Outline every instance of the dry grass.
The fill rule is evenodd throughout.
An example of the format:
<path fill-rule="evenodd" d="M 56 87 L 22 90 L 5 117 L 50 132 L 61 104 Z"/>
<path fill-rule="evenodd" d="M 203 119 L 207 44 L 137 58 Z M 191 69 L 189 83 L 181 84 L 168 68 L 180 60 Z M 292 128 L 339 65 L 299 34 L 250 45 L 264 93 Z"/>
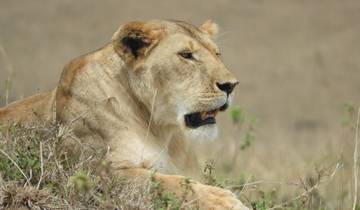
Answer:
<path fill-rule="evenodd" d="M 30 126 L 14 125 L 9 128 L 2 128 L 0 132 L 0 173 L 1 177 L 0 182 L 1 187 L 0 194 L 0 208 L 10 208 L 14 209 L 24 207 L 35 209 L 136 209 L 148 209 L 153 206 L 150 188 L 151 182 L 142 183 L 138 181 L 128 181 L 111 175 L 110 164 L 102 159 L 106 153 L 106 149 L 93 148 L 89 145 L 81 144 L 75 140 L 71 133 L 66 127 L 58 125 L 36 125 Z"/>

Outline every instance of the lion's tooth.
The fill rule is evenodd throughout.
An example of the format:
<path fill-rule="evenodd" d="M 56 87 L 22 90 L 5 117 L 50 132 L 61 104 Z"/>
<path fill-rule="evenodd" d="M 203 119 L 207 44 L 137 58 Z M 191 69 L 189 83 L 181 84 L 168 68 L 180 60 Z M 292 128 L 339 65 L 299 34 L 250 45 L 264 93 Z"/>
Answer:
<path fill-rule="evenodd" d="M 215 110 L 213 114 L 214 114 L 214 118 L 218 113 L 218 110 Z"/>
<path fill-rule="evenodd" d="M 200 112 L 201 119 L 204 120 L 207 118 L 211 117 L 215 118 L 218 112 L 218 110 L 214 110 L 210 111 L 206 111 Z"/>
<path fill-rule="evenodd" d="M 207 115 L 207 117 L 214 117 L 215 116 L 213 112 L 209 112 Z"/>
<path fill-rule="evenodd" d="M 201 119 L 205 119 L 207 114 L 206 112 L 200 112 L 201 116 Z"/>

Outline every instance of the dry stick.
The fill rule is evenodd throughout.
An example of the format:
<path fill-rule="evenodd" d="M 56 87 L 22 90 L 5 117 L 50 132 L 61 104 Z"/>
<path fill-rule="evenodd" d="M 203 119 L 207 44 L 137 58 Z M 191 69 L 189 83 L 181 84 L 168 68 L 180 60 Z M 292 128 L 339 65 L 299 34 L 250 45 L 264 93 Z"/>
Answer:
<path fill-rule="evenodd" d="M 36 189 L 39 189 L 41 182 L 43 178 L 44 173 L 44 169 L 43 154 L 43 149 L 42 142 L 40 142 L 40 159 L 41 169 L 41 173 Z"/>
<path fill-rule="evenodd" d="M 77 164 L 76 165 L 74 168 L 76 170 L 79 168 L 85 163 L 91 160 L 91 158 L 92 160 L 94 156 L 92 155 L 90 155 L 90 156 L 81 162 Z"/>
<path fill-rule="evenodd" d="M 14 160 L 5 152 L 1 149 L 0 148 L 0 152 L 10 160 L 21 173 L 27 181 L 28 180 L 30 179 L 26 176 L 26 175 Z"/>
<path fill-rule="evenodd" d="M 147 129 L 147 132 L 145 137 L 145 141 L 146 143 L 150 132 L 150 130 L 151 124 L 153 116 L 154 107 L 157 94 L 158 89 L 156 89 L 154 94 L 151 106 L 150 117 Z M 145 145 L 142 149 L 140 161 L 143 161 L 143 155 L 145 147 Z"/>
<path fill-rule="evenodd" d="M 250 182 L 251 176 L 249 176 L 246 182 L 245 183 L 244 185 L 243 183 L 243 188 L 241 190 L 239 194 L 243 193 L 246 189 Z"/>
<path fill-rule="evenodd" d="M 33 172 L 31 168 L 29 172 L 30 175 L 26 182 L 25 181 L 24 187 L 28 185 L 28 184 L 32 184 L 29 182 L 31 181 L 33 177 Z"/>
<path fill-rule="evenodd" d="M 352 209 L 354 210 L 356 209 L 357 199 L 357 194 L 358 182 L 357 184 L 358 174 L 357 160 L 358 158 L 358 141 L 359 129 L 360 113 L 360 109 L 359 107 L 358 112 L 356 126 L 355 142 L 353 159 L 354 163 L 353 164 L 354 182 L 354 196 L 353 205 Z"/>
<path fill-rule="evenodd" d="M 229 185 L 225 187 L 228 189 L 229 189 L 237 187 L 244 187 L 255 186 L 261 184 L 265 184 L 282 185 L 287 185 L 292 186 L 299 187 L 300 184 L 292 182 L 273 181 L 261 180 L 257 180 L 259 181 L 247 182 L 246 182 L 243 184 Z M 240 193 L 246 193 L 242 191 L 241 191 Z"/>
<path fill-rule="evenodd" d="M 151 106 L 150 117 L 147 130 L 145 141 L 147 140 L 150 130 L 152 120 L 153 116 L 154 106 L 157 94 L 158 89 L 156 89 L 154 94 Z"/>

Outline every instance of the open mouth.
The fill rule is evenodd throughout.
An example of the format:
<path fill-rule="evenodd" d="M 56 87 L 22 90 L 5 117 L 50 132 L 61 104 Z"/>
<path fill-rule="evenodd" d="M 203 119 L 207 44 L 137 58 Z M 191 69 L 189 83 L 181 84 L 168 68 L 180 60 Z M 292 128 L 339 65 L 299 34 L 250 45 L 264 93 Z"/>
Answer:
<path fill-rule="evenodd" d="M 202 111 L 189 114 L 186 114 L 184 117 L 186 126 L 190 128 L 197 128 L 204 125 L 215 124 L 216 124 L 216 116 L 219 111 L 224 111 L 228 108 L 228 104 L 227 103 L 225 104 L 219 108 L 213 110 L 207 111 Z"/>

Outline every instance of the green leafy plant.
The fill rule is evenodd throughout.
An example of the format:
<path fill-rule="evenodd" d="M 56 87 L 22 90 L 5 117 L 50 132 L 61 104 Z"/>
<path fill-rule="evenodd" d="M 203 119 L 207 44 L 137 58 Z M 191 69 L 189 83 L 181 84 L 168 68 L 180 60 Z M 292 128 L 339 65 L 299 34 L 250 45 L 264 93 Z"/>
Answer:
<path fill-rule="evenodd" d="M 240 153 L 240 151 L 245 150 L 250 147 L 255 139 L 255 134 L 256 128 L 258 121 L 256 118 L 250 117 L 250 118 L 246 116 L 245 112 L 239 107 L 234 107 L 230 112 L 230 117 L 235 127 L 235 131 L 236 135 L 242 134 L 242 137 L 238 138 L 239 137 L 234 137 L 233 139 L 234 141 L 235 149 L 228 167 L 228 172 L 231 172 L 234 166 L 236 166 L 237 160 Z"/>

